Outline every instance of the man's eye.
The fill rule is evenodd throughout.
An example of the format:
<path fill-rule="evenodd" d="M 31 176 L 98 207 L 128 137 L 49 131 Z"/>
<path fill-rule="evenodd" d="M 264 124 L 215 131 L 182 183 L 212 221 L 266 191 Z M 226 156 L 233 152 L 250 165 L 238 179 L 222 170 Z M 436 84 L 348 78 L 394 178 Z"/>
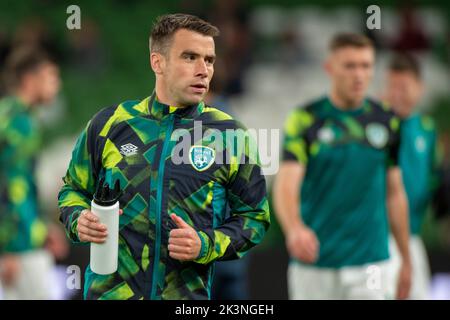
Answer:
<path fill-rule="evenodd" d="M 347 69 L 350 69 L 351 70 L 355 68 L 355 65 L 353 64 L 349 64 L 351 63 L 345 65 L 346 70 Z"/>
<path fill-rule="evenodd" d="M 185 59 L 190 61 L 194 61 L 195 60 L 195 56 L 193 55 L 185 55 Z"/>

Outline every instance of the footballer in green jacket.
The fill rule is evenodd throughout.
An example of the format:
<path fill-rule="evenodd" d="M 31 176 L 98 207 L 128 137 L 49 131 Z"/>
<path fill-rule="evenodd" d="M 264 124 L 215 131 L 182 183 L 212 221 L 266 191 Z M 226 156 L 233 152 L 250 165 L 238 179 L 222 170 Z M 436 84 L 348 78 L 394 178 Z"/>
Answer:
<path fill-rule="evenodd" d="M 90 203 L 99 181 L 103 178 L 111 186 L 118 180 L 124 193 L 119 200 L 122 211 L 119 224 L 119 244 L 118 271 L 109 275 L 97 275 L 87 267 L 84 290 L 84 299 L 210 299 L 214 261 L 240 258 L 262 240 L 270 222 L 266 186 L 253 141 L 244 127 L 228 115 L 204 104 L 203 100 L 213 75 L 215 56 L 214 38 L 219 32 L 217 28 L 194 16 L 183 14 L 160 16 L 153 29 L 150 38 L 150 63 L 156 77 L 155 90 L 151 96 L 140 101 L 127 101 L 102 110 L 93 117 L 77 141 L 59 198 L 61 219 L 72 241 L 102 243 L 107 237 L 107 231 L 90 210 Z M 232 214 L 225 219 L 225 209 L 228 204 Z"/>

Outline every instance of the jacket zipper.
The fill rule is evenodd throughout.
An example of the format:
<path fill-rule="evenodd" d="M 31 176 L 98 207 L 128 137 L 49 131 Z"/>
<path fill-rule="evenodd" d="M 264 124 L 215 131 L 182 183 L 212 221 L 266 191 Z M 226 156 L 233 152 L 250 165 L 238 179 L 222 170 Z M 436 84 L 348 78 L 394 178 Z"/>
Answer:
<path fill-rule="evenodd" d="M 161 236 L 161 226 L 162 204 L 163 187 L 164 181 L 165 163 L 166 155 L 174 125 L 174 115 L 169 115 L 169 123 L 164 141 L 158 169 L 157 199 L 156 218 L 156 237 L 155 252 L 153 266 L 152 282 L 151 299 L 154 300 L 158 298 L 156 294 L 157 288 L 157 282 L 156 282 L 159 278 L 159 262 L 160 258 Z"/>

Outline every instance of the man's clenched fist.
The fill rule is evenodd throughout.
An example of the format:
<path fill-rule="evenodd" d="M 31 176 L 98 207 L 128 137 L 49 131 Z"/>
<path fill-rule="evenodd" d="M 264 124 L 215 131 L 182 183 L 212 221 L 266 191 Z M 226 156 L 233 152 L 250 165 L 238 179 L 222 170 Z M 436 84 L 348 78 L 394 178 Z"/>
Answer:
<path fill-rule="evenodd" d="M 195 260 L 198 256 L 201 250 L 201 241 L 195 229 L 190 226 L 182 219 L 175 214 L 171 214 L 170 218 L 174 221 L 178 228 L 170 231 L 168 248 L 170 257 L 182 261 L 186 261 Z"/>

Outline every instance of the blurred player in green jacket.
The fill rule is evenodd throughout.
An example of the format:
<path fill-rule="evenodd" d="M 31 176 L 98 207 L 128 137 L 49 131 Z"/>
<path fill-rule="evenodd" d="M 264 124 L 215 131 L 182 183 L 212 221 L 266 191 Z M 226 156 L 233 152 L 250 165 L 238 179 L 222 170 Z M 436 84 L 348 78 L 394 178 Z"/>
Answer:
<path fill-rule="evenodd" d="M 430 282 L 430 274 L 428 260 L 424 246 L 420 236 L 421 227 L 427 210 L 430 204 L 436 184 L 437 160 L 436 132 L 433 120 L 429 117 L 422 114 L 418 109 L 424 91 L 424 87 L 419 62 L 410 54 L 397 54 L 393 58 L 389 66 L 386 84 L 386 100 L 402 120 L 402 143 L 400 149 L 400 164 L 408 200 L 410 228 L 410 245 L 412 265 L 412 278 L 411 299 L 425 299 L 429 298 L 428 294 Z M 393 275 L 395 280 L 398 272 L 399 254 L 395 243 L 391 240 L 390 244 L 393 267 Z"/>
<path fill-rule="evenodd" d="M 206 105 L 203 101 L 213 75 L 215 56 L 214 37 L 218 35 L 217 28 L 194 16 L 182 14 L 161 16 L 154 27 L 150 39 L 150 64 L 157 78 L 154 93 L 143 100 L 127 101 L 100 111 L 90 122 L 77 141 L 59 198 L 61 217 L 71 241 L 103 243 L 108 232 L 89 209 L 94 190 L 102 178 L 111 186 L 118 180 L 124 192 L 119 202 L 123 211 L 120 220 L 118 271 L 109 275 L 97 275 L 87 268 L 84 295 L 85 299 L 210 299 L 214 261 L 240 258 L 261 241 L 269 225 L 269 213 L 265 182 L 256 151 L 251 147 L 244 127 L 227 114 Z M 236 132 L 236 138 L 246 140 L 243 145 L 234 148 L 228 132 Z M 227 203 L 230 207 L 230 216 L 225 216 Z"/>
<path fill-rule="evenodd" d="M 35 177 L 35 169 L 36 159 L 42 145 L 39 126 L 32 112 L 38 107 L 53 100 L 59 90 L 60 84 L 58 67 L 45 53 L 36 48 L 28 47 L 21 47 L 13 50 L 6 62 L 4 73 L 9 95 L 0 100 L 0 276 L 4 299 L 50 299 L 49 287 L 46 281 L 53 262 L 50 252 L 43 247 L 64 251 L 64 236 L 58 236 L 58 229 L 50 224 L 48 219 L 39 210 Z"/>
<path fill-rule="evenodd" d="M 402 258 L 401 272 L 396 293 L 398 298 L 406 298 L 409 292 L 411 268 L 408 245 L 407 203 L 398 162 L 400 139 L 399 120 L 388 107 L 366 96 L 374 68 L 375 54 L 372 42 L 366 37 L 356 34 L 338 34 L 331 41 L 330 52 L 324 67 L 331 79 L 331 91 L 328 95 L 293 110 L 286 121 L 283 146 L 283 161 L 274 186 L 275 210 L 285 235 L 287 248 L 291 258 L 288 271 L 289 295 L 291 299 L 382 299 L 387 297 L 390 286 L 387 271 L 389 254 L 388 249 L 389 226 L 399 245 Z"/>

